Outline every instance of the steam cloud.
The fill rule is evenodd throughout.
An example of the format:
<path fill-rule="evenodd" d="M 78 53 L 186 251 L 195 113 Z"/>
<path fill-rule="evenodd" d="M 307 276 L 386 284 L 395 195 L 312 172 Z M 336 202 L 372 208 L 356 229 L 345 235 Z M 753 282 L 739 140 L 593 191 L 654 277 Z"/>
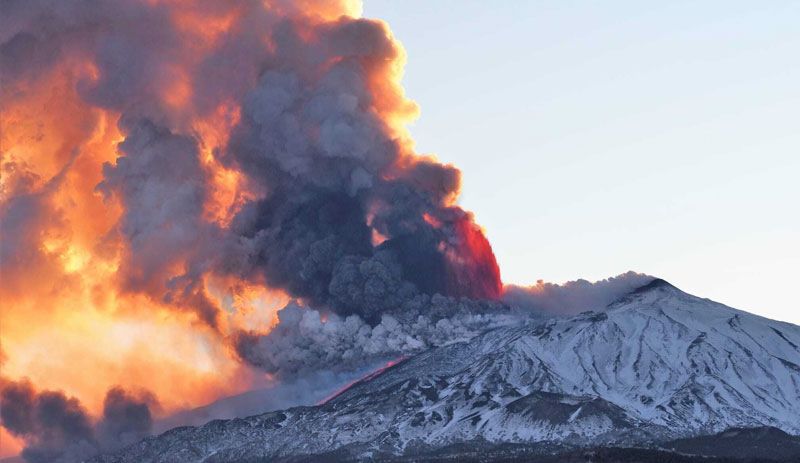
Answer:
<path fill-rule="evenodd" d="M 153 423 L 150 408 L 159 406 L 153 394 L 145 392 L 135 395 L 117 387 L 110 389 L 105 398 L 103 416 L 95 425 L 86 411 L 77 399 L 69 397 L 59 391 L 37 391 L 27 379 L 16 382 L 3 380 L 0 390 L 0 419 L 3 425 L 10 433 L 23 439 L 26 445 L 22 453 L 23 458 L 30 463 L 69 463 L 81 461 L 102 451 L 109 451 L 139 440 L 150 434 Z"/>

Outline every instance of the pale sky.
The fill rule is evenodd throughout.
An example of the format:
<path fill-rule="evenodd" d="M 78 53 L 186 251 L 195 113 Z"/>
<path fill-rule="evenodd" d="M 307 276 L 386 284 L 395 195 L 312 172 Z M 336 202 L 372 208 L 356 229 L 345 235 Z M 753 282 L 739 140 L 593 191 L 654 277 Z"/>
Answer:
<path fill-rule="evenodd" d="M 538 279 L 559 282 L 580 278 L 594 280 L 634 270 L 658 276 L 691 293 L 772 318 L 800 324 L 800 132 L 800 1 L 691 1 L 645 2 L 422 0 L 365 0 L 364 16 L 386 20 L 409 54 L 404 83 L 408 95 L 422 106 L 421 118 L 410 127 L 419 150 L 461 167 L 464 179 L 462 206 L 475 212 L 479 222 L 487 229 L 506 283 L 530 284 Z"/>

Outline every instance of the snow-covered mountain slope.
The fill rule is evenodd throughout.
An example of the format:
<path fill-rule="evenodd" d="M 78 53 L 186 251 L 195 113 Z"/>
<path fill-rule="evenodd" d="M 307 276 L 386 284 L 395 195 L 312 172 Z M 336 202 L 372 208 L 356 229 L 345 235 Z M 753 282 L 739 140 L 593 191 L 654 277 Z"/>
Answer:
<path fill-rule="evenodd" d="M 349 455 L 369 455 L 373 452 L 400 453 L 467 441 L 510 442 L 556 442 L 569 445 L 644 442 L 705 434 L 733 427 L 773 426 L 792 434 L 800 434 L 800 326 L 772 321 L 684 293 L 661 280 L 656 280 L 611 304 L 605 311 L 514 328 L 493 330 L 468 342 L 442 347 L 420 354 L 355 385 L 319 407 L 301 407 L 242 419 L 213 422 L 198 428 L 179 428 L 134 445 L 116 455 L 103 457 L 99 461 L 194 461 L 221 462 L 329 452 L 343 447 Z"/>

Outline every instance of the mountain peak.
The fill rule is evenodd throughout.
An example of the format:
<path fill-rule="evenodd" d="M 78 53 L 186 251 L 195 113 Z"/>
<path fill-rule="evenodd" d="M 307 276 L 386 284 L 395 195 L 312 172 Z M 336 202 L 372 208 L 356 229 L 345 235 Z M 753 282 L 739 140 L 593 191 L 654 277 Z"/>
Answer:
<path fill-rule="evenodd" d="M 635 301 L 639 301 L 648 295 L 656 295 L 659 293 L 665 293 L 671 295 L 684 294 L 681 290 L 663 279 L 655 278 L 652 281 L 629 292 L 623 295 L 606 306 L 609 308 L 628 304 Z"/>
<path fill-rule="evenodd" d="M 647 292 L 658 289 L 670 289 L 677 290 L 679 289 L 665 280 L 660 278 L 655 278 L 649 283 L 645 285 L 639 287 L 632 291 L 631 294 L 638 294 Z"/>

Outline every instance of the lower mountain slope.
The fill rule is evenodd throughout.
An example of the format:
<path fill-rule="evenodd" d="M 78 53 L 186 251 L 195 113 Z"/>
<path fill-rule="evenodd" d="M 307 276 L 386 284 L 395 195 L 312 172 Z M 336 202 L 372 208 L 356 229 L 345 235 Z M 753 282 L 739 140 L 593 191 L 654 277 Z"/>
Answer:
<path fill-rule="evenodd" d="M 147 462 L 201 461 L 206 462 L 256 461 L 336 452 L 340 457 L 359 458 L 381 455 L 407 455 L 462 443 L 513 444 L 537 443 L 541 447 L 633 446 L 711 434 L 731 428 L 771 427 L 793 435 L 800 435 L 800 327 L 770 320 L 687 294 L 661 280 L 656 280 L 609 305 L 604 311 L 585 313 L 577 317 L 491 331 L 472 340 L 427 351 L 356 384 L 320 406 L 297 408 L 240 419 L 214 421 L 198 428 L 178 428 L 133 445 L 114 455 L 99 457 L 96 461 Z"/>
<path fill-rule="evenodd" d="M 718 457 L 748 459 L 768 458 L 779 461 L 800 461 L 800 437 L 790 435 L 777 428 L 766 427 L 758 428 L 731 428 L 718 434 L 701 436 L 680 439 L 663 444 L 662 448 L 683 454 L 696 455 L 710 455 Z"/>

